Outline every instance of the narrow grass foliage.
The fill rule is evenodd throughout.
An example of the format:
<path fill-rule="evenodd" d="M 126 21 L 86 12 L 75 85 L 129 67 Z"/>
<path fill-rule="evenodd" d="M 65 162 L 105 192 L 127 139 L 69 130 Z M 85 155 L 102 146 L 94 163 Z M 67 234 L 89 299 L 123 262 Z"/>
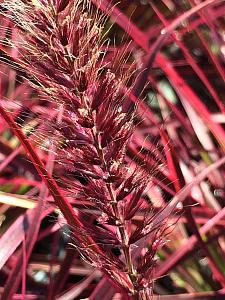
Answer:
<path fill-rule="evenodd" d="M 225 284 L 224 241 L 225 151 L 224 82 L 224 18 L 225 0 L 161 0 L 157 1 L 137 0 L 131 1 L 95 0 L 4 0 L 0 2 L 0 243 L 0 298 L 5 300 L 16 299 L 88 299 L 92 300 L 127 299 L 223 299 Z"/>

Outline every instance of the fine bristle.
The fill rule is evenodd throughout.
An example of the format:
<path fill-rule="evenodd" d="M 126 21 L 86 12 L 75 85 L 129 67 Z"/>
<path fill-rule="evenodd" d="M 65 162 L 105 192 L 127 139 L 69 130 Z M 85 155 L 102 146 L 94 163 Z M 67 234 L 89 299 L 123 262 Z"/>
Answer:
<path fill-rule="evenodd" d="M 129 141 L 135 129 L 134 119 L 135 115 L 134 107 L 129 112 L 123 105 L 130 91 L 125 86 L 132 74 L 123 74 L 120 67 L 106 64 L 104 58 L 107 48 L 107 42 L 103 52 L 104 36 L 101 29 L 105 18 L 96 10 L 91 9 L 91 4 L 87 1 L 65 1 L 35 0 L 31 2 L 17 0 L 5 2 L 4 7 L 11 12 L 10 18 L 18 28 L 19 38 L 16 46 L 20 54 L 17 64 L 25 71 L 32 87 L 36 89 L 41 97 L 52 104 L 52 108 L 61 110 L 61 117 L 60 121 L 53 117 L 48 119 L 42 128 L 42 135 L 54 144 L 55 157 L 57 161 L 58 181 L 69 197 L 76 201 L 88 203 L 95 208 L 95 213 L 83 213 L 82 209 L 77 213 L 82 224 L 82 228 L 70 228 L 77 233 L 72 235 L 73 242 L 83 258 L 93 266 L 101 270 L 110 276 L 120 288 L 132 294 L 145 293 L 149 294 L 152 288 L 156 252 L 162 243 L 164 228 L 161 224 L 153 231 L 151 246 L 142 259 L 137 260 L 131 257 L 131 249 L 133 245 L 151 231 L 151 223 L 153 211 L 150 204 L 142 196 L 151 179 L 151 173 L 143 171 L 143 166 L 137 167 L 126 159 L 125 155 Z M 135 217 L 144 207 L 145 211 L 141 222 L 138 227 L 135 222 Z M 121 54 L 115 60 L 120 64 L 122 60 L 126 61 L 126 55 Z M 118 258 L 114 253 L 115 248 L 119 248 L 120 254 Z M 98 246 L 90 246 L 90 240 Z M 93 217 L 96 222 L 87 221 Z"/>

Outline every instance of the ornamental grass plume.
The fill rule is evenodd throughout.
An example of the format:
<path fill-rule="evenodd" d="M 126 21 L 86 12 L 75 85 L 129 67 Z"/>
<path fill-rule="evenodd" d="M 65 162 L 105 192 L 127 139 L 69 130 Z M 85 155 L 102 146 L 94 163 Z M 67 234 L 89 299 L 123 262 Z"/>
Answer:
<path fill-rule="evenodd" d="M 16 61 L 17 65 L 25 71 L 30 80 L 31 85 L 37 90 L 42 98 L 51 102 L 55 108 L 60 106 L 63 110 L 62 121 L 57 125 L 50 121 L 46 123 L 49 128 L 49 132 L 57 130 L 54 140 L 58 148 L 58 167 L 61 171 L 60 183 L 62 188 L 67 186 L 67 192 L 76 205 L 76 201 L 83 203 L 83 207 L 89 205 L 93 210 L 85 211 L 81 208 L 78 213 L 83 226 L 79 228 L 72 228 L 76 233 L 73 237 L 75 246 L 86 261 L 106 274 L 122 291 L 139 299 L 151 299 L 157 250 L 162 244 L 166 223 L 154 228 L 148 246 L 143 249 L 140 257 L 136 258 L 132 251 L 138 241 L 151 232 L 151 225 L 154 218 L 154 211 L 143 195 L 151 179 L 149 175 L 126 158 L 126 148 L 135 128 L 134 124 L 135 112 L 126 112 L 124 108 L 124 101 L 127 95 L 123 94 L 127 76 L 113 71 L 104 61 L 104 54 L 101 47 L 104 40 L 102 31 L 104 18 L 91 5 L 88 1 L 50 0 L 16 0 L 4 2 L 4 7 L 10 11 L 12 20 L 16 23 L 20 36 L 20 41 L 16 46 L 21 54 L 20 58 Z M 90 243 L 91 239 L 99 247 L 94 247 Z"/>

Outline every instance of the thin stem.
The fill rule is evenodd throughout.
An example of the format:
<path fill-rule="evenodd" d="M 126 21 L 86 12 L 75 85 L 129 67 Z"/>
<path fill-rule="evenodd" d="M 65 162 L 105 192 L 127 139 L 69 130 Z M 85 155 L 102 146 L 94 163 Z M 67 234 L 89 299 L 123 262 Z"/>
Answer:
<path fill-rule="evenodd" d="M 110 199 L 111 208 L 112 208 L 116 221 L 117 226 L 120 234 L 122 251 L 123 251 L 127 268 L 128 275 L 133 285 L 135 292 L 135 287 L 137 279 L 136 272 L 133 263 L 131 255 L 130 247 L 129 243 L 128 234 L 122 217 L 119 212 L 118 207 L 118 202 L 114 194 L 113 188 L 111 183 L 106 183 L 106 186 L 109 193 Z M 102 166 L 103 172 L 107 172 L 110 177 L 110 171 L 105 160 L 104 155 L 102 148 L 100 144 L 98 133 L 96 132 L 92 129 L 92 134 L 97 152 L 102 162 Z"/>

